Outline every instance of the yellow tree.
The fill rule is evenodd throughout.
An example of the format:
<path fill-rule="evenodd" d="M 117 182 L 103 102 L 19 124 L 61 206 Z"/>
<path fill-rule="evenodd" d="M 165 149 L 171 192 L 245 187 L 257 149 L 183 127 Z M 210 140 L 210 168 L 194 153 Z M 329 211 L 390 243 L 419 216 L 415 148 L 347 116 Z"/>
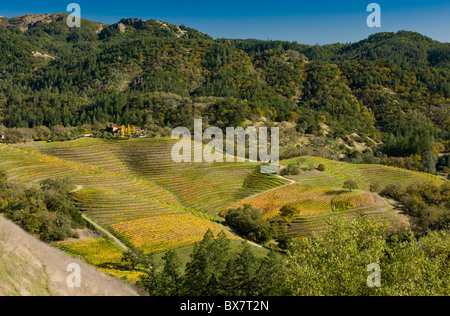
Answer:
<path fill-rule="evenodd" d="M 121 133 L 122 137 L 125 136 L 125 127 L 123 124 L 121 128 Z"/>

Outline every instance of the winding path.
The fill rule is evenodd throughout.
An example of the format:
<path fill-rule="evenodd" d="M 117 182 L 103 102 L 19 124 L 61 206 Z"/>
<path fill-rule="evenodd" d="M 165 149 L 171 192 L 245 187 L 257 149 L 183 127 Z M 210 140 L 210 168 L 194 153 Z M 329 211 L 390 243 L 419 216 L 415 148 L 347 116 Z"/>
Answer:
<path fill-rule="evenodd" d="M 285 169 L 285 166 L 280 165 L 280 167 L 278 171 L 277 171 L 275 175 L 279 178 L 285 180 L 289 182 L 289 184 L 293 184 L 297 182 L 296 181 L 291 179 L 286 178 L 282 176 L 280 175 L 282 174 L 280 174 L 283 169 Z"/>
<path fill-rule="evenodd" d="M 279 173 L 284 166 L 280 166 L 281 168 L 277 171 L 278 172 L 274 175 L 281 179 L 288 181 L 289 183 L 275 187 L 271 189 L 256 193 L 243 199 L 242 201 L 246 200 L 261 194 L 265 193 L 281 188 L 281 187 L 291 185 L 297 183 L 295 180 L 289 179 L 282 176 Z M 235 232 L 231 227 L 226 224 L 222 224 L 227 230 L 229 233 L 237 237 L 242 239 L 251 244 L 257 247 L 271 250 L 271 248 L 268 248 L 263 246 L 259 244 L 248 240 L 244 238 Z M 221 211 L 220 211 L 216 213 L 216 216 L 222 219 L 225 219 L 220 215 Z"/>
<path fill-rule="evenodd" d="M 99 231 L 105 235 L 108 239 L 112 240 L 115 244 L 121 248 L 126 251 L 129 251 L 129 248 L 123 244 L 123 243 L 110 233 L 97 224 L 86 216 L 87 215 L 82 214 L 83 219 L 85 220 L 93 226 Z"/>
<path fill-rule="evenodd" d="M 72 191 L 70 192 L 72 193 L 76 192 L 84 188 L 83 187 L 82 185 L 76 185 L 76 189 L 75 189 Z"/>
<path fill-rule="evenodd" d="M 103 234 L 109 239 L 113 241 L 116 245 L 126 251 L 127 251 L 131 250 L 118 239 L 116 237 L 106 230 L 89 218 L 86 215 L 82 214 L 83 219 L 94 227 Z M 71 193 L 73 193 L 79 191 L 83 189 L 83 185 L 77 185 L 75 190 L 71 191 Z"/>

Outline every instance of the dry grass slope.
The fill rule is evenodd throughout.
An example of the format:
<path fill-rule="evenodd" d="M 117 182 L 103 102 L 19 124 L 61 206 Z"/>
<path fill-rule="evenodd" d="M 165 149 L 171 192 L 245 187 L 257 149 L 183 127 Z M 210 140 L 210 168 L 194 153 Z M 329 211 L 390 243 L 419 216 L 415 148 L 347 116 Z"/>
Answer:
<path fill-rule="evenodd" d="M 97 270 L 93 267 L 58 250 L 36 239 L 5 218 L 0 215 L 0 295 L 44 295 L 67 296 L 134 296 L 139 295 L 139 291 L 132 286 Z M 66 267 L 71 263 L 78 263 L 81 268 L 81 288 L 69 288 L 66 281 L 69 274 Z"/>

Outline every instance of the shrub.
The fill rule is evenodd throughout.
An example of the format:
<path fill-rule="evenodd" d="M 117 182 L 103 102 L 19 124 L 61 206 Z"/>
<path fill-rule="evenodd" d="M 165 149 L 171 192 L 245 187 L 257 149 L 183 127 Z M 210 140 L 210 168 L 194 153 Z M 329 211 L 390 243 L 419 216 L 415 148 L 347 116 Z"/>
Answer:
<path fill-rule="evenodd" d="M 285 175 L 299 175 L 300 171 L 298 166 L 295 164 L 289 164 L 286 168 L 282 170 L 282 174 Z"/>
<path fill-rule="evenodd" d="M 284 205 L 280 210 L 280 214 L 282 217 L 291 218 L 299 211 L 297 209 L 291 206 L 287 205 Z"/>
<path fill-rule="evenodd" d="M 403 204 L 408 215 L 412 217 L 413 226 L 417 234 L 425 234 L 430 230 L 450 229 L 450 201 L 449 197 L 450 191 L 450 185 L 447 181 L 440 185 L 430 182 L 415 182 L 406 187 L 400 183 L 396 183 L 386 186 L 380 194 L 393 198 Z"/>
<path fill-rule="evenodd" d="M 319 164 L 317 168 L 319 171 L 324 172 L 326 169 L 325 165 L 323 164 Z"/>
<path fill-rule="evenodd" d="M 30 187 L 3 182 L 0 192 L 0 213 L 4 213 L 6 217 L 22 227 L 23 229 L 44 241 L 55 241 L 62 240 L 68 237 L 76 237 L 71 228 L 84 228 L 85 224 L 80 212 L 73 204 L 63 186 L 54 187 L 57 183 L 61 184 L 61 182 L 48 179 L 44 181 L 40 188 Z"/>
<path fill-rule="evenodd" d="M 271 230 L 270 225 L 262 216 L 259 210 L 254 209 L 249 205 L 244 205 L 244 207 L 236 209 L 230 209 L 226 217 L 226 222 L 241 235 L 251 240 L 259 243 L 263 243 L 268 241 L 272 238 L 272 234 Z"/>
<path fill-rule="evenodd" d="M 396 200 L 401 200 L 402 196 L 406 193 L 406 189 L 404 185 L 401 183 L 394 183 L 385 187 L 381 192 L 382 195 L 390 197 L 395 199 Z"/>
<path fill-rule="evenodd" d="M 279 248 L 280 248 L 284 250 L 288 249 L 290 244 L 295 240 L 292 236 L 291 236 L 284 235 L 284 236 L 277 240 Z"/>
<path fill-rule="evenodd" d="M 2 170 L 0 170 L 0 184 L 1 182 L 5 182 L 7 181 L 7 177 L 6 173 Z"/>
<path fill-rule="evenodd" d="M 370 192 L 379 192 L 381 188 L 379 183 L 371 183 L 369 188 Z"/>
<path fill-rule="evenodd" d="M 343 219 L 329 223 L 329 227 L 325 233 L 306 238 L 291 246 L 286 257 L 286 285 L 292 295 L 299 296 L 306 295 L 323 296 L 348 296 L 352 295 L 359 296 L 373 295 L 394 296 L 448 295 L 448 281 L 450 276 L 448 266 L 449 255 L 448 251 L 449 233 L 445 231 L 431 233 L 427 236 L 419 239 L 410 232 L 385 238 L 385 230 L 377 223 L 361 218 L 349 223 Z M 365 285 L 370 273 L 367 269 L 370 263 L 378 263 L 381 267 L 381 287 L 369 287 Z"/>
<path fill-rule="evenodd" d="M 347 180 L 346 182 L 345 180 L 343 187 L 344 189 L 348 189 L 350 191 L 358 189 L 358 184 L 353 180 Z"/>

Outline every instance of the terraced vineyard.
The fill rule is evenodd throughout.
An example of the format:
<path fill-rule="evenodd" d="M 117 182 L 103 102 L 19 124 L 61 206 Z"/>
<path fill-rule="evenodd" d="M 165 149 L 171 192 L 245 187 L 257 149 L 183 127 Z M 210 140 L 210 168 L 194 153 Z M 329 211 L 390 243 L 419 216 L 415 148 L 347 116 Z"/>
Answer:
<path fill-rule="evenodd" d="M 217 233 L 225 227 L 211 221 L 218 212 L 238 201 L 241 197 L 275 187 L 286 182 L 274 176 L 261 174 L 257 170 L 258 165 L 253 163 L 227 163 L 219 164 L 187 163 L 177 164 L 173 162 L 170 155 L 173 141 L 165 139 L 138 139 L 126 141 L 108 141 L 96 139 L 82 139 L 78 141 L 54 143 L 34 143 L 19 147 L 4 145 L 0 146 L 0 168 L 6 170 L 9 180 L 32 184 L 36 184 L 47 178 L 69 178 L 82 189 L 73 193 L 76 204 L 88 217 L 114 234 L 127 244 L 140 247 L 149 252 L 165 251 L 171 249 L 188 246 L 200 240 L 208 228 Z"/>
<path fill-rule="evenodd" d="M 169 215 L 153 216 L 152 217 L 116 224 L 111 227 L 114 232 L 123 239 L 134 246 L 147 252 L 160 252 L 172 249 L 180 248 L 200 241 L 207 230 L 211 229 L 216 236 L 221 231 L 221 227 L 215 223 L 203 220 L 201 218 L 188 214 L 173 214 Z M 229 234 L 230 238 L 235 238 Z"/>
<path fill-rule="evenodd" d="M 261 210 L 266 218 L 271 218 L 279 215 L 279 210 L 286 204 L 294 207 L 299 211 L 286 230 L 286 234 L 295 237 L 303 237 L 313 233 L 323 232 L 328 221 L 332 221 L 338 218 L 354 219 L 359 216 L 366 216 L 380 223 L 387 223 L 391 229 L 403 229 L 409 225 L 408 218 L 396 210 L 385 200 L 378 195 L 367 191 L 371 184 L 378 184 L 381 188 L 392 183 L 401 182 L 406 184 L 416 181 L 423 181 L 442 182 L 443 180 L 433 175 L 380 165 L 358 165 L 334 161 L 318 157 L 301 157 L 280 162 L 283 166 L 293 163 L 299 163 L 300 168 L 313 169 L 309 171 L 301 171 L 299 175 L 287 175 L 288 179 L 294 180 L 298 183 L 273 189 L 245 199 L 232 206 L 237 207 L 247 204 Z M 346 180 L 354 180 L 362 190 L 358 190 L 351 192 L 346 192 L 341 188 Z M 326 166 L 326 172 L 314 170 L 320 163 Z"/>
<path fill-rule="evenodd" d="M 372 209 L 358 210 L 351 210 L 339 213 L 333 213 L 314 216 L 302 217 L 298 217 L 294 218 L 291 224 L 286 230 L 286 234 L 298 238 L 305 237 L 314 233 L 322 233 L 326 231 L 327 223 L 337 220 L 338 218 L 342 218 L 348 221 L 354 220 L 360 216 L 368 218 L 379 223 L 388 225 L 388 230 L 403 230 L 409 227 L 409 223 L 405 216 L 397 211 L 396 211 L 391 208 L 378 209 L 377 207 Z"/>
<path fill-rule="evenodd" d="M 298 175 L 290 175 L 286 177 L 307 185 L 318 187 L 341 188 L 346 180 L 354 180 L 362 190 L 369 190 L 370 184 L 377 184 L 383 187 L 391 183 L 400 182 L 407 184 L 416 181 L 425 181 L 442 182 L 441 179 L 433 175 L 389 166 L 365 164 L 352 164 L 335 161 L 319 157 L 302 157 L 282 161 L 281 164 L 284 165 L 300 162 L 300 166 L 317 168 L 319 164 L 325 165 L 326 169 L 324 172 L 314 171 L 316 172 L 302 172 Z"/>
<path fill-rule="evenodd" d="M 375 202 L 372 194 L 368 192 L 347 192 L 340 189 L 318 188 L 297 183 L 276 188 L 272 190 L 244 199 L 232 206 L 233 208 L 242 206 L 248 204 L 257 209 L 261 210 L 265 218 L 272 218 L 279 215 L 279 211 L 283 206 L 288 205 L 297 209 L 299 216 L 324 214 L 333 211 L 332 207 L 333 203 L 344 201 L 349 208 L 358 208 L 374 206 Z M 382 200 L 381 206 L 386 205 Z"/>
<path fill-rule="evenodd" d="M 283 166 L 301 159 L 302 165 L 317 167 L 319 163 L 326 165 L 326 172 L 301 173 L 297 176 L 287 176 L 299 183 L 288 185 L 289 181 L 273 175 L 261 174 L 257 163 L 173 163 L 170 152 L 176 141 L 167 139 L 138 139 L 115 141 L 85 138 L 76 141 L 53 143 L 32 143 L 17 147 L 6 145 L 0 145 L 0 168 L 6 170 L 9 180 L 32 184 L 36 184 L 47 178 L 69 178 L 81 189 L 73 193 L 75 201 L 84 214 L 116 236 L 127 245 L 141 248 L 147 252 L 163 252 L 170 249 L 187 249 L 202 238 L 207 229 L 211 229 L 216 233 L 225 228 L 213 221 L 219 212 L 246 203 L 262 210 L 266 218 L 276 217 L 282 205 L 291 205 L 300 210 L 286 231 L 288 235 L 299 237 L 322 231 L 327 220 L 342 216 L 350 219 L 362 214 L 380 221 L 388 220 L 391 226 L 403 227 L 407 222 L 403 216 L 394 210 L 379 196 L 366 191 L 343 192 L 341 188 L 345 180 L 354 179 L 362 190 L 367 190 L 371 183 L 387 184 L 399 181 L 406 182 L 417 180 L 441 181 L 435 176 L 390 167 L 373 165 L 354 165 L 313 157 L 305 157 L 282 161 Z M 98 246 L 95 242 L 76 241 L 60 245 L 67 251 L 84 256 L 89 261 L 103 269 L 111 269 L 113 274 L 127 277 L 120 271 L 107 266 L 107 262 L 115 262 L 122 250 Z"/>
<path fill-rule="evenodd" d="M 104 265 L 104 267 L 112 267 L 116 265 L 121 263 L 122 253 L 119 249 L 108 240 L 103 238 L 98 238 L 94 239 L 91 239 L 75 241 L 68 241 L 58 242 L 55 244 L 57 247 L 65 250 L 73 255 L 80 255 L 84 257 L 86 261 L 94 265 Z"/>
<path fill-rule="evenodd" d="M 35 149 L 43 153 L 72 161 L 82 162 L 99 168 L 153 182 L 166 189 L 186 208 L 213 215 L 244 197 L 287 183 L 275 176 L 258 173 L 259 164 L 253 163 L 173 163 L 171 156 L 171 150 L 176 141 L 167 139 L 135 139 L 128 141 L 108 141 L 95 139 L 81 140 L 79 146 L 75 145 L 80 141 L 52 144 L 39 144 Z"/>
<path fill-rule="evenodd" d="M 304 237 L 314 233 L 318 233 L 322 232 L 326 229 L 328 221 L 333 221 L 339 218 L 344 218 L 350 221 L 360 216 L 365 216 L 382 224 L 387 224 L 392 229 L 405 229 L 409 224 L 407 218 L 398 211 L 393 208 L 387 201 L 376 194 L 369 192 L 359 190 L 351 192 L 347 192 L 343 190 L 334 188 L 321 188 L 295 183 L 270 190 L 245 199 L 232 206 L 232 208 L 240 207 L 246 204 L 250 205 L 254 208 L 261 210 L 265 218 L 273 218 L 279 215 L 279 211 L 283 206 L 288 205 L 294 207 L 298 212 L 284 231 L 286 235 L 298 238 Z M 281 226 L 277 229 L 283 229 Z M 226 214 L 225 210 L 222 215 Z"/>
<path fill-rule="evenodd" d="M 48 178 L 70 178 L 75 184 L 83 186 L 83 190 L 76 192 L 75 197 L 79 207 L 90 217 L 99 223 L 107 226 L 120 221 L 147 217 L 155 214 L 185 212 L 184 208 L 178 203 L 177 199 L 166 190 L 154 183 L 103 169 L 80 162 L 66 160 L 46 155 L 26 149 L 7 146 L 1 146 L 0 166 L 6 170 L 9 180 L 34 184 Z"/>

